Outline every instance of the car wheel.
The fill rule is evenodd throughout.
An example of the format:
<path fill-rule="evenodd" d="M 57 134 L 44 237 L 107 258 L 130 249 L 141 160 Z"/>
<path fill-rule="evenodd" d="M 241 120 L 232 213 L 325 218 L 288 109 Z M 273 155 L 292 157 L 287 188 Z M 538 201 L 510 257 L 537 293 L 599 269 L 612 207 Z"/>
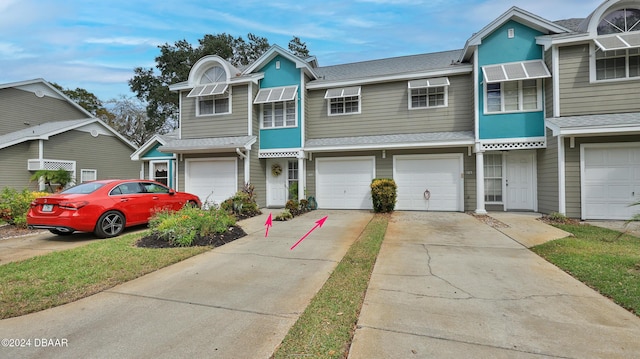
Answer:
<path fill-rule="evenodd" d="M 186 208 L 187 206 L 191 208 L 199 208 L 197 203 L 194 201 L 188 201 L 185 205 Z"/>
<path fill-rule="evenodd" d="M 97 237 L 102 238 L 107 238 L 114 237 L 120 235 L 123 231 L 125 227 L 125 218 L 123 214 L 119 212 L 115 211 L 108 211 L 101 216 L 98 221 L 96 225 L 94 233 Z"/>
<path fill-rule="evenodd" d="M 73 234 L 73 231 L 61 231 L 54 229 L 50 229 L 49 231 L 53 234 L 61 236 L 67 236 Z"/>

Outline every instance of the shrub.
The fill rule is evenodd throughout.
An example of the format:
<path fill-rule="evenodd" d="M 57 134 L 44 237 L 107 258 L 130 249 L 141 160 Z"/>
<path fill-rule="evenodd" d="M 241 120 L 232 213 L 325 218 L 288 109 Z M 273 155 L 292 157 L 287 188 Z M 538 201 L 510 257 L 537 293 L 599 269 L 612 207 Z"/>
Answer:
<path fill-rule="evenodd" d="M 285 208 L 281 213 L 274 218 L 277 221 L 286 221 L 293 218 L 293 216 L 289 209 L 287 209 Z"/>
<path fill-rule="evenodd" d="M 298 199 L 298 182 L 296 181 L 294 182 L 292 182 L 289 187 L 289 198 L 295 201 L 299 200 Z"/>
<path fill-rule="evenodd" d="M 253 216 L 261 213 L 256 202 L 256 197 L 254 191 L 254 185 L 246 184 L 242 189 L 237 192 L 234 196 L 222 202 L 220 206 L 222 209 L 240 218 L 244 217 Z"/>
<path fill-rule="evenodd" d="M 374 211 L 378 213 L 383 213 L 392 212 L 395 207 L 397 196 L 397 185 L 393 179 L 373 179 L 371 186 L 371 191 Z"/>
<path fill-rule="evenodd" d="M 174 245 L 185 247 L 192 245 L 197 236 L 204 237 L 217 233 L 225 233 L 231 226 L 235 225 L 236 219 L 225 210 L 213 208 L 206 210 L 199 209 L 190 206 L 186 206 L 178 212 L 166 211 L 159 211 L 152 216 L 149 223 L 152 233 Z"/>
<path fill-rule="evenodd" d="M 27 225 L 26 220 L 26 216 L 32 201 L 36 198 L 49 195 L 49 193 L 41 192 L 32 192 L 27 189 L 25 189 L 20 192 L 12 188 L 6 187 L 0 193 L 0 219 L 5 221 L 10 224 L 16 225 L 17 227 L 26 228 Z"/>

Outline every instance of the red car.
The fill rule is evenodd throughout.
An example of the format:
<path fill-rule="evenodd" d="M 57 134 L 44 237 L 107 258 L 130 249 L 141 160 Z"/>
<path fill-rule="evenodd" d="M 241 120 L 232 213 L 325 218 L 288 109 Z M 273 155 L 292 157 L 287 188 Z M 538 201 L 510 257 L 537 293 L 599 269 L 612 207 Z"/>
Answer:
<path fill-rule="evenodd" d="M 115 237 L 122 233 L 124 228 L 147 223 L 149 219 L 156 211 L 165 209 L 177 211 L 186 205 L 201 207 L 201 203 L 198 197 L 189 193 L 177 192 L 157 182 L 148 180 L 100 180 L 85 183 L 72 187 L 60 193 L 34 200 L 27 215 L 27 223 L 30 228 L 47 229 L 56 235 L 68 235 L 76 231 L 93 232 L 100 238 Z"/>

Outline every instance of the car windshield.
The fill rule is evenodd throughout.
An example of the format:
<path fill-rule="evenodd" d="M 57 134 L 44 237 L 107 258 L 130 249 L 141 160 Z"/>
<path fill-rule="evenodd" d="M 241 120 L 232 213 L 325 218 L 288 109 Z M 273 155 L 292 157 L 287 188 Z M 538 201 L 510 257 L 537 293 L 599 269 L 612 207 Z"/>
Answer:
<path fill-rule="evenodd" d="M 93 192 L 104 185 L 104 183 L 96 183 L 91 182 L 87 183 L 84 183 L 70 188 L 61 192 L 63 194 L 88 194 Z"/>

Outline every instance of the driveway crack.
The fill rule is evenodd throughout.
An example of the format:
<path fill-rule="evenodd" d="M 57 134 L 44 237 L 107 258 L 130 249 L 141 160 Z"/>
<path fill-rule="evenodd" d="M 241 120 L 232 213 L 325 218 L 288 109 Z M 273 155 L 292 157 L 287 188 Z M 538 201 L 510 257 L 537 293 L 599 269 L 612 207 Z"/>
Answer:
<path fill-rule="evenodd" d="M 255 314 L 265 316 L 281 318 L 292 318 L 292 316 L 299 315 L 299 313 L 282 314 L 276 313 L 270 313 L 251 310 L 241 309 L 216 305 L 174 299 L 143 295 L 139 294 L 122 292 L 108 290 L 104 293 L 108 293 L 122 295 L 140 298 L 157 300 L 167 302 L 198 306 L 202 307 L 225 310 L 244 313 Z"/>

